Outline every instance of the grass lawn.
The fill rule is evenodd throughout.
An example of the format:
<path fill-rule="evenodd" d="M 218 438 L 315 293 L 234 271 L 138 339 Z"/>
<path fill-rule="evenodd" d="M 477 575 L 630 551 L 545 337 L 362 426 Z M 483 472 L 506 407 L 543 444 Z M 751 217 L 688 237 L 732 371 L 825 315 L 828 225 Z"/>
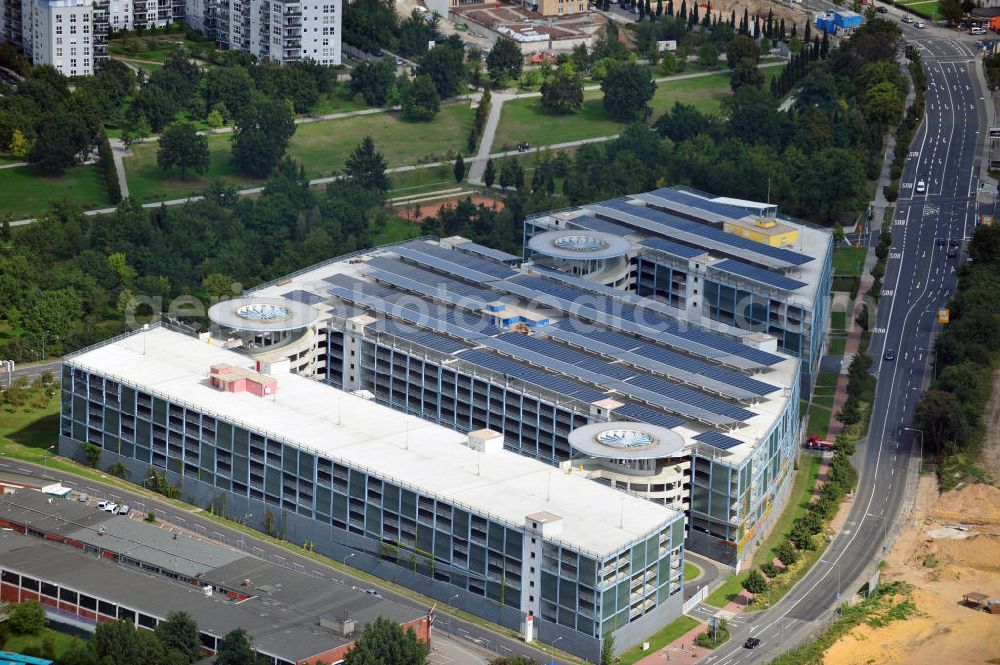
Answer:
<path fill-rule="evenodd" d="M 731 95 L 729 73 L 718 73 L 712 75 L 658 84 L 656 91 L 650 105 L 653 110 L 652 117 L 654 119 L 678 102 L 691 105 L 705 113 L 717 113 L 721 107 L 721 100 Z M 764 71 L 769 74 L 769 70 Z"/>
<path fill-rule="evenodd" d="M 421 235 L 421 229 L 419 224 L 397 217 L 393 216 L 386 218 L 385 222 L 381 224 L 377 224 L 371 229 L 373 242 L 376 246 L 386 244 L 400 242 Z"/>
<path fill-rule="evenodd" d="M 899 6 L 903 6 L 915 13 L 926 18 L 937 20 L 944 18 L 941 11 L 940 4 L 937 0 L 918 0 L 914 2 L 895 2 Z"/>
<path fill-rule="evenodd" d="M 58 658 L 62 657 L 72 643 L 81 638 L 47 628 L 36 635 L 13 635 L 8 638 L 3 646 L 4 650 L 20 653 L 29 647 L 41 648 L 43 642 L 47 637 L 52 639 L 54 655 Z"/>
<path fill-rule="evenodd" d="M 841 311 L 831 312 L 831 322 L 830 329 L 832 333 L 839 333 L 837 332 L 845 333 L 847 332 L 846 325 L 846 312 Z"/>
<path fill-rule="evenodd" d="M 860 276 L 833 276 L 831 286 L 831 292 L 844 292 L 852 295 L 856 294 L 860 286 Z"/>
<path fill-rule="evenodd" d="M 809 418 L 806 435 L 816 435 L 822 439 L 826 437 L 832 415 L 831 409 L 814 404 L 810 407 Z"/>
<path fill-rule="evenodd" d="M 319 101 L 314 106 L 310 108 L 310 113 L 316 115 L 323 115 L 335 113 L 354 111 L 369 108 L 360 95 L 352 97 L 346 85 L 338 85 L 336 89 L 329 93 L 321 94 Z"/>
<path fill-rule="evenodd" d="M 684 566 L 684 583 L 694 579 L 700 575 L 701 571 L 699 567 L 689 562 L 685 561 Z"/>
<path fill-rule="evenodd" d="M 862 274 L 867 248 L 863 247 L 858 248 L 852 247 L 838 247 L 834 249 L 832 259 L 834 274 L 841 276 L 859 276 Z"/>
<path fill-rule="evenodd" d="M 222 179 L 242 188 L 255 186 L 262 182 L 238 174 L 229 162 L 230 150 L 230 134 L 208 136 L 210 155 L 210 167 L 204 176 L 189 174 L 184 180 L 178 175 L 167 175 L 156 165 L 157 142 L 138 144 L 131 147 L 134 156 L 123 159 L 131 195 L 138 200 L 144 203 L 182 198 L 203 191 L 214 179 Z"/>
<path fill-rule="evenodd" d="M 835 388 L 839 379 L 839 374 L 831 372 L 821 372 L 817 377 L 815 385 L 817 387 Z"/>
<path fill-rule="evenodd" d="M 343 170 L 346 159 L 366 135 L 371 136 L 378 151 L 384 155 L 390 167 L 417 163 L 422 160 L 437 161 L 450 150 L 458 152 L 466 150 L 466 139 L 473 120 L 473 112 L 467 101 L 442 106 L 438 115 L 430 123 L 416 123 L 404 121 L 400 113 L 384 113 L 299 125 L 291 140 L 288 153 L 304 166 L 308 177 L 313 178 L 328 176 L 334 170 Z"/>
<path fill-rule="evenodd" d="M 612 135 L 619 133 L 625 125 L 616 121 L 604 111 L 601 91 L 585 91 L 583 108 L 578 113 L 565 116 L 553 115 L 545 110 L 539 97 L 505 102 L 492 148 L 495 152 L 524 141 L 537 146 L 558 144 L 583 139 Z M 714 113 L 720 109 L 721 100 L 730 94 L 728 73 L 717 73 L 709 76 L 659 83 L 650 104 L 653 118 L 657 117 L 665 110 L 671 108 L 676 101 L 693 105 L 703 112 Z"/>
<path fill-rule="evenodd" d="M 838 356 L 843 355 L 846 345 L 847 337 L 839 336 L 831 336 L 827 352 L 827 355 L 834 356 Z"/>
<path fill-rule="evenodd" d="M 812 402 L 813 406 L 819 406 L 825 409 L 829 410 L 832 408 L 833 396 L 833 391 L 822 391 L 824 392 L 817 391 L 814 395 Z"/>
<path fill-rule="evenodd" d="M 19 167 L 0 170 L 0 215 L 10 213 L 15 220 L 34 216 L 41 213 L 51 203 L 66 199 L 84 209 L 109 207 L 111 204 L 108 198 L 103 175 L 97 164 L 69 168 L 62 176 L 49 177 L 42 174 L 40 170 L 34 167 Z"/>
<path fill-rule="evenodd" d="M 649 650 L 643 652 L 641 644 L 634 647 L 623 653 L 615 662 L 621 665 L 632 665 L 643 658 L 655 653 L 697 626 L 699 622 L 689 616 L 682 616 L 664 627 L 646 640 L 651 644 Z"/>
<path fill-rule="evenodd" d="M 20 409 L 7 405 L 0 409 L 0 440 L 10 441 L 33 448 L 45 449 L 55 443 L 58 435 L 58 423 L 59 405 L 58 386 L 56 386 L 56 394 L 51 397 L 48 403 L 44 408 L 36 409 Z"/>
<path fill-rule="evenodd" d="M 584 96 L 584 105 L 578 113 L 564 116 L 551 114 L 542 106 L 540 97 L 510 101 L 504 104 L 491 152 L 503 151 L 504 146 L 512 147 L 520 142 L 525 141 L 535 146 L 550 145 L 577 140 L 617 134 L 624 126 L 608 116 L 603 107 L 602 96 L 599 91 L 587 91 Z"/>

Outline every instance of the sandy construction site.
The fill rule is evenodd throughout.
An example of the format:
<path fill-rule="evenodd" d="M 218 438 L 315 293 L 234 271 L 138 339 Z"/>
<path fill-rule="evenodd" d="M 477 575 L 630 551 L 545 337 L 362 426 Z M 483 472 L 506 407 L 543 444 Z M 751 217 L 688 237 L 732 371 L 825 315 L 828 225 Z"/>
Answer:
<path fill-rule="evenodd" d="M 968 485 L 942 495 L 938 495 L 936 478 L 931 474 L 921 477 L 916 503 L 904 530 L 888 558 L 882 575 L 885 581 L 903 579 L 914 587 L 912 598 L 918 609 L 916 616 L 875 629 L 865 626 L 857 628 L 827 651 L 824 665 L 931 665 L 1000 664 L 1000 615 L 973 609 L 962 604 L 963 593 L 979 592 L 1000 600 L 1000 489 L 986 484 Z"/>

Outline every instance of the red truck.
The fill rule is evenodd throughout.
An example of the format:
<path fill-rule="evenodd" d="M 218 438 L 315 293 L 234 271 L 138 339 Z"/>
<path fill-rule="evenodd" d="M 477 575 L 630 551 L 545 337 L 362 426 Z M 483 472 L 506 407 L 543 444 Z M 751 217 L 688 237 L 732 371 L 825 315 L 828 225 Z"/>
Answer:
<path fill-rule="evenodd" d="M 809 435 L 804 445 L 805 448 L 816 450 L 832 450 L 834 443 L 834 441 L 822 440 L 816 435 Z"/>

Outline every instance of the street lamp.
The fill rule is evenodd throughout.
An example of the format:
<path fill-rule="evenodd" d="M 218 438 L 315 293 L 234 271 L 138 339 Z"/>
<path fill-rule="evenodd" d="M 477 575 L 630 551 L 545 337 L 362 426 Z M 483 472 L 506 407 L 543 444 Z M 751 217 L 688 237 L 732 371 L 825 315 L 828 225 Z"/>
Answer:
<path fill-rule="evenodd" d="M 347 566 L 347 560 L 352 557 L 356 555 L 356 552 L 351 552 L 344 557 L 344 565 Z"/>
<path fill-rule="evenodd" d="M 879 520 L 882 522 L 883 530 L 883 539 L 882 552 L 884 555 L 887 551 L 887 523 L 885 517 L 881 515 L 877 515 L 869 512 L 865 515 Z"/>
<path fill-rule="evenodd" d="M 446 604 L 452 607 L 456 607 L 452 603 L 452 601 L 460 597 L 461 594 L 457 593 L 449 598 Z M 449 617 L 448 624 L 449 622 L 449 629 L 452 633 L 454 617 Z"/>
<path fill-rule="evenodd" d="M 925 433 L 922 429 L 904 426 L 903 429 L 907 431 L 916 432 L 920 433 L 920 465 L 922 468 L 922 453 L 924 445 L 924 437 Z"/>
<path fill-rule="evenodd" d="M 836 598 L 839 600 L 842 594 L 842 587 L 841 568 L 840 563 L 824 559 L 820 561 L 836 567 L 838 574 L 838 589 Z"/>
<path fill-rule="evenodd" d="M 554 649 L 559 640 L 563 639 L 563 636 L 559 636 L 552 642 L 550 646 Z"/>
<path fill-rule="evenodd" d="M 47 455 L 44 454 L 45 453 L 52 451 L 56 448 L 56 445 L 52 445 L 45 449 L 43 453 L 43 475 L 44 477 L 44 470 L 47 470 Z"/>

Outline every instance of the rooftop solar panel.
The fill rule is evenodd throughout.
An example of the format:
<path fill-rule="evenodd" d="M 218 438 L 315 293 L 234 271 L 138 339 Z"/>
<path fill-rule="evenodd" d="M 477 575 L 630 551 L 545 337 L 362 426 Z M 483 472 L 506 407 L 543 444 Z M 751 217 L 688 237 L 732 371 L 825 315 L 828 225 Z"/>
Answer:
<path fill-rule="evenodd" d="M 461 350 L 471 348 L 467 345 L 446 337 L 388 320 L 381 320 L 373 325 L 374 329 L 393 336 L 442 353 L 451 354 Z"/>
<path fill-rule="evenodd" d="M 808 286 L 806 283 L 789 278 L 783 275 L 773 273 L 763 269 L 733 260 L 727 259 L 710 265 L 709 268 L 733 274 L 764 285 L 788 291 L 793 291 Z"/>
<path fill-rule="evenodd" d="M 320 295 L 299 289 L 282 294 L 282 297 L 309 305 L 313 305 L 325 301 L 325 297 Z"/>
<path fill-rule="evenodd" d="M 464 252 L 473 254 L 495 261 L 503 263 L 512 262 L 520 262 L 520 257 L 503 251 L 472 242 L 467 242 L 454 246 L 458 249 Z"/>
<path fill-rule="evenodd" d="M 727 233 L 717 228 L 685 219 L 668 213 L 619 200 L 584 206 L 589 210 L 617 221 L 641 228 L 651 233 L 673 238 L 684 243 L 725 254 L 736 254 L 772 268 L 790 268 L 812 261 L 812 257 L 787 249 L 772 247 L 732 234 Z"/>
<path fill-rule="evenodd" d="M 413 241 L 404 245 L 392 247 L 392 251 L 406 258 L 445 272 L 449 272 L 467 279 L 486 282 L 496 279 L 502 279 L 516 275 L 516 271 L 504 265 L 452 250 L 443 249 L 423 241 Z"/>
<path fill-rule="evenodd" d="M 669 428 L 677 427 L 686 423 L 686 421 L 678 417 L 660 412 L 645 406 L 637 404 L 627 404 L 613 411 L 616 416 L 631 420 Z"/>
<path fill-rule="evenodd" d="M 749 215 L 748 210 L 706 199 L 684 191 L 671 188 L 662 188 L 635 197 L 645 200 L 649 198 L 658 198 L 668 202 L 673 202 L 692 207 L 730 219 L 738 219 Z"/>
<path fill-rule="evenodd" d="M 604 393 L 579 383 L 566 379 L 532 368 L 483 350 L 474 349 L 460 355 L 461 360 L 474 364 L 505 375 L 511 378 L 518 379 L 534 384 L 554 392 L 588 402 L 598 401 L 604 398 Z"/>
<path fill-rule="evenodd" d="M 696 440 L 722 450 L 727 450 L 739 445 L 743 442 L 735 438 L 728 436 L 716 431 L 708 431 L 692 437 Z"/>
<path fill-rule="evenodd" d="M 699 248 L 682 245 L 657 237 L 652 237 L 641 242 L 640 245 L 675 256 L 686 259 L 690 259 L 705 254 L 705 250 Z"/>
<path fill-rule="evenodd" d="M 568 220 L 568 223 L 584 229 L 612 234 L 621 237 L 634 233 L 632 229 L 601 219 L 589 215 L 585 215 Z"/>
<path fill-rule="evenodd" d="M 496 294 L 491 291 L 474 287 L 465 283 L 445 277 L 387 257 L 375 257 L 366 264 L 372 269 L 370 273 L 374 278 L 387 284 L 418 293 L 432 299 L 442 300 L 466 309 L 481 310 L 486 304 L 496 300 Z"/>
<path fill-rule="evenodd" d="M 725 401 L 667 381 L 656 377 L 640 374 L 629 379 L 625 382 L 653 392 L 664 397 L 738 421 L 745 421 L 755 416 L 753 412 L 740 406 Z"/>

